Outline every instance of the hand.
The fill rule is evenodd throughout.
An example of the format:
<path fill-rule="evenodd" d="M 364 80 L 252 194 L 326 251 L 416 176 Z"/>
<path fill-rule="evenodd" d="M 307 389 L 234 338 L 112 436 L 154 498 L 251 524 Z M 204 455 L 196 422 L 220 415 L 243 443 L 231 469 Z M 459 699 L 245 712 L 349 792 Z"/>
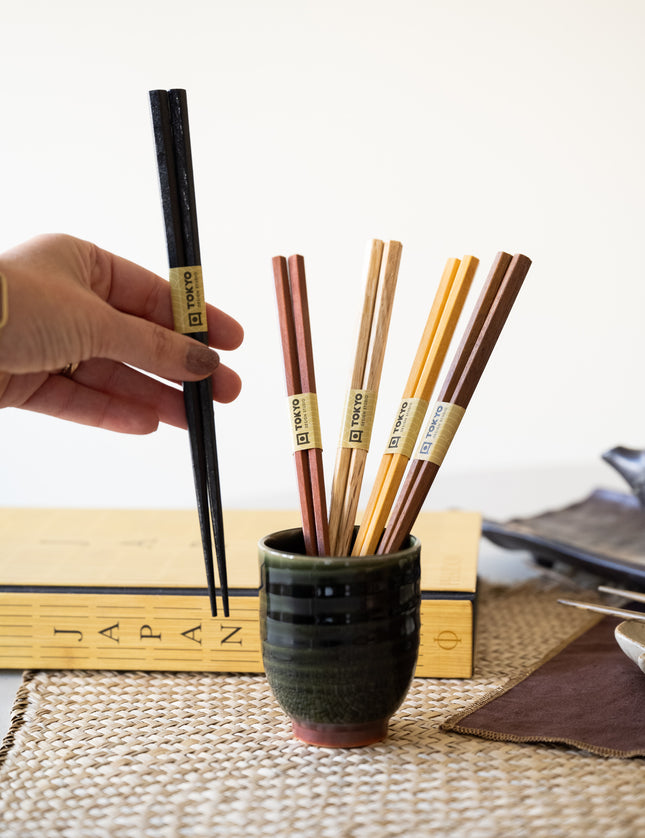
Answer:
<path fill-rule="evenodd" d="M 6 278 L 8 289 L 8 322 L 0 331 L 0 407 L 14 406 L 77 422 L 121 432 L 142 434 L 154 431 L 160 422 L 186 428 L 182 391 L 145 373 L 175 382 L 192 381 L 212 375 L 214 398 L 222 403 L 234 400 L 242 387 L 237 373 L 219 363 L 218 354 L 200 342 L 173 331 L 169 283 L 153 273 L 85 241 L 67 235 L 42 235 L 0 255 L 0 271 Z M 243 338 L 243 329 L 235 320 L 210 304 L 207 308 L 209 344 L 225 351 L 238 347 Z M 72 378 L 59 374 L 68 364 L 79 364 Z"/>

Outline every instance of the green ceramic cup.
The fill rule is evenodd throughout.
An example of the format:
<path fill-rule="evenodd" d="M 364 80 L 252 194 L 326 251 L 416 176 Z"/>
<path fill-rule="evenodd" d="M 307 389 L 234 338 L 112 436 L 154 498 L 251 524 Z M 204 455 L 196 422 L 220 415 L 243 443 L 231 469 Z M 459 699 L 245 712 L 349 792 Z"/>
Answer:
<path fill-rule="evenodd" d="M 411 535 L 403 550 L 384 556 L 330 558 L 306 556 L 300 528 L 270 534 L 259 542 L 260 575 L 260 624 L 264 670 L 275 697 L 290 718 L 295 736 L 308 744 L 332 747 L 357 747 L 385 739 L 389 720 L 405 698 L 414 673 L 419 647 L 420 611 L 420 542 Z"/>

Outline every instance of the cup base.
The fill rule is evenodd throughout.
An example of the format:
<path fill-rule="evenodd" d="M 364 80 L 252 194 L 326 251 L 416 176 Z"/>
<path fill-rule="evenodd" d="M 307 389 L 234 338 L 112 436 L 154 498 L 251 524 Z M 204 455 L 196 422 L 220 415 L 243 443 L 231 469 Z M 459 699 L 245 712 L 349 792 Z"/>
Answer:
<path fill-rule="evenodd" d="M 349 724 L 323 724 L 292 721 L 292 728 L 295 737 L 306 744 L 323 747 L 340 748 L 362 747 L 379 742 L 386 738 L 388 731 L 388 719 L 363 723 Z"/>

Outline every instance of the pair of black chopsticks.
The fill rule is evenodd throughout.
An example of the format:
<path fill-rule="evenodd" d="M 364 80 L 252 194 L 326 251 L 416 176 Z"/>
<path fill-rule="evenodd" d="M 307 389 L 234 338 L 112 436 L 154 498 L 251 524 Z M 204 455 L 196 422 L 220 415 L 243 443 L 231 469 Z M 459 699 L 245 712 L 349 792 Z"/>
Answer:
<path fill-rule="evenodd" d="M 182 275 L 190 277 L 191 287 L 197 273 L 201 284 L 201 264 L 186 93 L 180 89 L 149 91 L 170 269 L 185 269 Z M 229 616 L 228 592 L 221 498 L 213 409 L 212 380 L 208 378 L 197 382 L 184 382 L 183 389 L 190 443 L 200 528 L 212 615 L 217 615 L 216 591 L 209 511 L 211 517 L 224 615 Z M 188 331 L 175 321 L 175 329 L 208 345 L 208 331 L 204 312 L 203 318 L 196 321 L 197 325 Z"/>

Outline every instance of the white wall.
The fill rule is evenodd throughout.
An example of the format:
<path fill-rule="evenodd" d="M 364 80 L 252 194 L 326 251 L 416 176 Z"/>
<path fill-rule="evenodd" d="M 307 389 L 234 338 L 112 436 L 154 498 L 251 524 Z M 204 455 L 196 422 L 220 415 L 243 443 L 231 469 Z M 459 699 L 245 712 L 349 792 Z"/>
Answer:
<path fill-rule="evenodd" d="M 88 239 L 164 274 L 167 265 L 147 93 L 154 86 L 188 89 L 207 297 L 243 321 L 247 335 L 244 347 L 226 360 L 244 376 L 240 400 L 216 410 L 224 499 L 228 506 L 294 506 L 297 498 L 284 403 L 284 383 L 270 257 L 300 251 L 306 260 L 329 483 L 361 296 L 363 248 L 370 237 L 398 238 L 405 246 L 367 486 L 372 478 L 445 258 L 472 252 L 482 259 L 473 299 L 497 250 L 522 251 L 534 260 L 525 286 L 444 466 L 446 488 L 437 502 L 460 506 L 468 474 L 477 475 L 485 508 L 487 472 L 502 475 L 511 468 L 587 467 L 615 443 L 645 447 L 643 378 L 645 285 L 640 254 L 643 225 L 645 122 L 643 103 L 645 5 L 639 0 L 391 0 L 239 0 L 116 0 L 102 4 L 78 0 L 0 0 L 2 104 L 0 249 L 43 231 L 62 230 Z M 130 438 L 7 409 L 0 414 L 0 505 L 30 505 L 191 507 L 194 503 L 186 434 L 169 428 L 145 438 Z"/>

